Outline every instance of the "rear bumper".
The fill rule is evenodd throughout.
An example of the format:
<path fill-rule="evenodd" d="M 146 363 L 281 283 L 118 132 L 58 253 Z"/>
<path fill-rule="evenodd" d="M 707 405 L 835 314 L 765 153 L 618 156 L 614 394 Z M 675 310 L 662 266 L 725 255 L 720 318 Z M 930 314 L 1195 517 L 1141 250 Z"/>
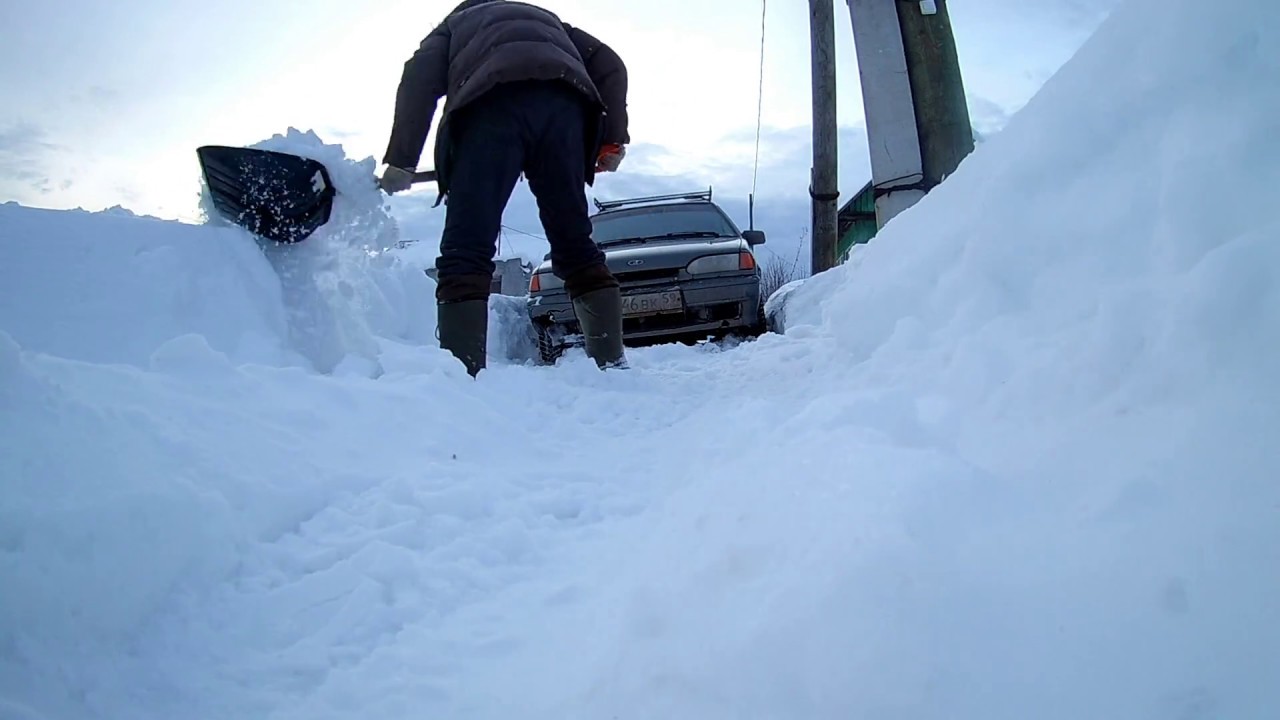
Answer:
<path fill-rule="evenodd" d="M 760 282 L 757 276 L 731 276 L 655 284 L 624 285 L 621 289 L 624 296 L 678 290 L 682 297 L 682 307 L 675 311 L 624 316 L 624 341 L 754 329 L 762 325 L 763 319 L 760 314 Z M 530 317 L 535 326 L 556 330 L 558 334 L 576 335 L 580 329 L 567 293 L 560 292 L 531 297 L 528 304 Z"/>

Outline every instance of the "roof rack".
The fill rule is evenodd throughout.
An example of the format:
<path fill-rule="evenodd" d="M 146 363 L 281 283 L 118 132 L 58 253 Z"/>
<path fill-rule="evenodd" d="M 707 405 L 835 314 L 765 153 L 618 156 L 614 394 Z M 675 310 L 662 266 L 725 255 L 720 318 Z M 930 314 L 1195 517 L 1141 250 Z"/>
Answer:
<path fill-rule="evenodd" d="M 712 190 L 709 186 L 708 190 L 688 193 L 682 193 L 606 201 L 593 198 L 594 205 L 601 211 L 630 205 L 671 200 L 699 200 L 710 201 L 712 197 Z"/>

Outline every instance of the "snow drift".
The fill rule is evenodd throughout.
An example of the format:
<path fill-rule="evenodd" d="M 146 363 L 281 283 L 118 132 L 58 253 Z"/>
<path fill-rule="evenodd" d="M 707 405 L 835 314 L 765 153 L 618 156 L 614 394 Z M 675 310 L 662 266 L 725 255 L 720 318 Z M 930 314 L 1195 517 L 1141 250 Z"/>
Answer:
<path fill-rule="evenodd" d="M 430 337 L 430 281 L 402 255 L 373 249 L 389 236 L 361 168 L 333 234 L 283 262 L 227 228 L 195 228 L 139 218 L 0 207 L 0 479 L 0 711 L 18 718 L 680 717 L 1152 718 L 1266 717 L 1280 702 L 1280 484 L 1280 396 L 1273 365 L 1280 348 L 1280 226 L 1267 201 L 1276 182 L 1280 10 L 1255 0 L 1221 11 L 1203 3 L 1130 0 L 1028 106 L 922 203 L 898 218 L 851 262 L 790 291 L 786 332 L 728 350 L 671 346 L 632 351 L 633 372 L 601 373 L 577 354 L 554 369 L 496 362 L 474 382 Z"/>

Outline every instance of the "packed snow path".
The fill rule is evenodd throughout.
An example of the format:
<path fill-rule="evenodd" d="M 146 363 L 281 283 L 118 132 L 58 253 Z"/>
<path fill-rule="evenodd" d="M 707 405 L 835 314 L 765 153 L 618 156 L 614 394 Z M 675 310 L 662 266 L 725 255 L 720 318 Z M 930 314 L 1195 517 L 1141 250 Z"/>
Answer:
<path fill-rule="evenodd" d="M 553 369 L 512 363 L 516 338 L 496 332 L 492 367 L 474 382 L 436 344 L 422 248 L 377 254 L 396 239 L 364 164 L 295 132 L 265 144 L 317 155 L 333 168 L 343 199 L 326 231 L 302 247 L 263 253 L 240 232 L 129 216 L 0 207 L 0 718 L 51 720 L 450 718 L 987 718 L 1192 720 L 1270 717 L 1280 702 L 1280 381 L 1280 229 L 1272 196 L 1280 183 L 1278 9 L 1264 0 L 1234 3 L 1127 1 L 1038 97 L 922 203 L 897 219 L 847 265 L 806 282 L 787 299 L 787 333 L 729 349 L 661 347 L 632 352 L 633 371 L 600 373 L 578 353 Z"/>
<path fill-rule="evenodd" d="M 673 551 L 695 560 L 707 586 L 698 601 L 746 599 L 767 574 L 785 569 L 770 534 L 802 532 L 785 520 L 731 509 L 776 482 L 829 489 L 797 501 L 817 512 L 856 522 L 869 495 L 853 500 L 845 473 L 877 462 L 872 455 L 818 468 L 796 454 L 820 457 L 833 432 L 817 427 L 811 442 L 776 448 L 776 434 L 796 435 L 846 401 L 813 397 L 817 384 L 778 370 L 814 352 L 773 338 L 711 358 L 712 348 L 660 347 L 633 353 L 634 372 L 600 373 L 580 356 L 552 369 L 495 366 L 475 383 L 435 348 L 401 348 L 400 364 L 376 380 L 258 367 L 237 368 L 188 335 L 161 348 L 145 369 L 22 356 L 8 343 L 9 392 L 27 412 L 7 441 L 17 457 L 59 429 L 76 437 L 74 453 L 52 452 L 27 490 L 62 509 L 55 527 L 34 528 L 115 556 L 110 573 L 80 578 L 81 558 L 70 558 L 52 578 L 79 586 L 73 605 L 91 598 L 94 612 L 65 627 L 58 639 L 74 647 L 142 622 L 147 632 L 129 641 L 131 660 L 112 655 L 84 658 L 71 679 L 93 710 L 133 709 L 134 717 L 214 716 L 337 717 L 358 709 L 385 717 L 413 717 L 415 709 L 443 707 L 465 716 L 509 698 L 520 707 L 558 685 L 533 678 L 591 664 L 591 642 L 568 609 L 589 603 L 626 619 L 617 642 L 665 641 L 684 613 L 670 614 L 641 587 L 619 592 L 615 580 L 660 569 L 632 563 L 634 547 L 655 546 L 650 563 Z M 685 521 L 710 538 L 731 536 L 748 522 L 751 536 L 705 552 L 690 546 Z M 683 498 L 698 478 L 715 478 L 733 486 L 737 499 Z M 83 508 L 65 493 L 89 476 L 100 489 Z M 841 422 L 838 435 L 854 440 L 858 429 Z"/>
<path fill-rule="evenodd" d="M 770 423 L 762 397 L 784 395 L 788 377 L 727 356 L 712 378 L 696 349 L 637 353 L 635 373 L 603 375 L 582 361 L 553 371 L 498 367 L 477 384 L 451 368 L 373 381 L 328 378 L 264 369 L 234 369 L 197 346 L 169 352 L 172 359 L 153 371 L 24 359 L 16 392 L 29 410 L 10 447 L 37 442 L 56 426 L 78 437 L 71 458 L 42 470 L 43 496 L 50 501 L 70 489 L 46 483 L 96 478 L 94 502 L 72 512 L 65 497 L 57 531 L 102 553 L 118 552 L 121 565 L 100 577 L 75 581 L 95 599 L 93 616 L 66 630 L 97 636 L 108 622 L 145 621 L 150 630 L 134 641 L 135 662 L 108 656 L 79 670 L 96 708 L 144 707 L 156 717 L 199 716 L 258 717 L 269 708 L 307 718 L 356 707 L 383 717 L 410 717 L 416 708 L 444 706 L 463 715 L 499 699 L 524 682 L 494 671 L 490 664 L 518 650 L 542 657 L 577 632 L 548 618 L 557 606 L 601 597 L 610 573 L 628 571 L 627 554 L 607 553 L 609 568 L 585 566 L 639 514 L 662 518 L 664 498 L 696 476 L 731 476 L 744 457 L 783 476 L 803 469 L 772 452 L 758 430 Z M 170 582 L 208 578 L 165 598 Z M 737 572 L 757 576 L 768 553 Z M 632 599 L 616 607 L 623 615 L 644 612 Z M 712 505 L 702 510 L 713 524 L 726 521 Z M 149 617 L 110 618 L 112 608 Z M 539 625 L 555 632 L 539 639 Z"/>

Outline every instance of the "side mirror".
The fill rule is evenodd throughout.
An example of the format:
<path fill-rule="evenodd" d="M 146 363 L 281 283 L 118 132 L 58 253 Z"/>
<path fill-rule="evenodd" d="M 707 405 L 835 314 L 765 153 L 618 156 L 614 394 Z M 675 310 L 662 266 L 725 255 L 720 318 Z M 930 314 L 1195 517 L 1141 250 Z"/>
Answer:
<path fill-rule="evenodd" d="M 743 238 L 752 246 L 764 244 L 766 242 L 765 233 L 759 230 L 747 230 L 743 232 Z"/>

